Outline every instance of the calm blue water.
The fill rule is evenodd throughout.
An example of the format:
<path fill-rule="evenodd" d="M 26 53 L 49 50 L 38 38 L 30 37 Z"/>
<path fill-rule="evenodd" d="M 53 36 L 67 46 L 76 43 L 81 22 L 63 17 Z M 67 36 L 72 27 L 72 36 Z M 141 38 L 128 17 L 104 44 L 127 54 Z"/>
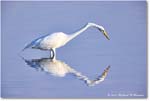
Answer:
<path fill-rule="evenodd" d="M 2 2 L 2 89 L 2 97 L 5 98 L 143 98 L 147 97 L 147 56 L 146 52 L 147 48 L 146 46 L 147 38 L 146 2 L 133 2 L 128 2 Z M 49 58 L 49 52 L 47 51 L 34 50 L 30 49 L 23 52 L 21 51 L 27 43 L 30 43 L 34 39 L 46 34 L 60 31 L 71 34 L 84 26 L 88 22 L 93 22 L 102 25 L 107 31 L 111 39 L 109 42 L 98 30 L 91 28 L 89 29 L 61 48 L 57 49 L 57 61 L 61 64 L 59 65 L 65 64 L 67 68 L 71 68 L 85 76 L 90 80 L 94 80 L 96 78 L 110 65 L 111 67 L 104 81 L 94 86 L 88 86 L 84 80 L 81 80 L 71 73 L 66 73 L 65 77 L 60 77 L 53 74 L 58 71 L 57 70 L 52 73 L 50 68 L 51 62 L 47 59 L 42 62 L 41 58 Z M 32 59 L 38 61 L 34 65 Z M 24 60 L 25 59 L 31 64 L 27 64 Z M 56 67 L 52 63 L 52 67 Z M 45 68 L 41 68 L 42 65 Z"/>

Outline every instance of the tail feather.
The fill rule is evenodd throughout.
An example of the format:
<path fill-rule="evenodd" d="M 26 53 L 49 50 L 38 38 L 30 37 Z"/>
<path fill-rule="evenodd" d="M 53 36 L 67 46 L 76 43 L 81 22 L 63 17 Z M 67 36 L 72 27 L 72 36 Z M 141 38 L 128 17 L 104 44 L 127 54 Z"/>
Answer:
<path fill-rule="evenodd" d="M 23 51 L 27 49 L 32 47 L 33 45 L 31 43 L 27 45 L 21 50 Z"/>
<path fill-rule="evenodd" d="M 42 36 L 36 39 L 29 44 L 25 46 L 26 47 L 21 50 L 24 51 L 25 49 L 32 48 L 39 48 L 40 46 L 41 41 L 46 37 L 50 35 L 48 34 L 43 36 Z"/>
<path fill-rule="evenodd" d="M 38 47 L 42 39 L 43 38 L 39 38 L 33 41 L 29 44 L 28 44 L 21 50 L 23 51 L 29 48 Z"/>

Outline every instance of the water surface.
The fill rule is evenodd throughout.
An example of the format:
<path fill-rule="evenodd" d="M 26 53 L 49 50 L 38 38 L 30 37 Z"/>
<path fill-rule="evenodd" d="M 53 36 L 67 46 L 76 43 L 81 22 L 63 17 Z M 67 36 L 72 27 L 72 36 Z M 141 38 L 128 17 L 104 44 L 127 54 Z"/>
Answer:
<path fill-rule="evenodd" d="M 146 44 L 147 39 L 146 24 L 147 24 L 146 17 L 146 2 L 75 2 L 19 2 L 2 2 L 2 97 L 5 98 L 145 98 L 147 95 L 147 79 Z M 98 30 L 91 28 L 86 31 L 71 41 L 63 47 L 57 49 L 57 59 L 77 71 L 83 74 L 91 80 L 93 80 L 103 73 L 104 70 L 110 65 L 111 67 L 104 81 L 94 86 L 87 86 L 87 84 L 69 73 L 62 77 L 55 76 L 40 69 L 33 68 L 26 63 L 22 58 L 23 57 L 28 60 L 46 58 L 50 57 L 48 51 L 33 50 L 31 49 L 21 52 L 25 45 L 34 39 L 46 34 L 61 31 L 70 34 L 76 31 L 85 25 L 88 22 L 93 22 L 102 25 L 107 31 L 110 37 L 110 41 L 107 40 Z M 122 96 L 127 95 L 129 96 Z"/>

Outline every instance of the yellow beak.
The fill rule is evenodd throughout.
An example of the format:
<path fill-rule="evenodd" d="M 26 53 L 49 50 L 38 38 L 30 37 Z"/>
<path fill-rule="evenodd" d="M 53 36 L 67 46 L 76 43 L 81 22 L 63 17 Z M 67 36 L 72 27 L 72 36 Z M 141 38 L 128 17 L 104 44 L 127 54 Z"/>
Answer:
<path fill-rule="evenodd" d="M 104 29 L 103 33 L 105 37 L 109 40 L 110 40 L 110 39 L 106 31 Z"/>

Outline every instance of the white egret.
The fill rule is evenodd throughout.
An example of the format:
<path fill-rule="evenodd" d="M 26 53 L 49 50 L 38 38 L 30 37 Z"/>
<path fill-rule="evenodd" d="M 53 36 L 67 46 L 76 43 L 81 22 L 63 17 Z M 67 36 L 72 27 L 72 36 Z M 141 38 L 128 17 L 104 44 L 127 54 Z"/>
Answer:
<path fill-rule="evenodd" d="M 56 55 L 56 53 L 55 49 L 65 45 L 67 43 L 71 40 L 73 39 L 80 34 L 86 30 L 90 27 L 94 27 L 96 28 L 103 33 L 103 34 L 109 41 L 109 37 L 105 29 L 101 26 L 97 24 L 93 23 L 89 23 L 87 24 L 82 28 L 78 31 L 74 33 L 69 35 L 70 34 L 66 34 L 62 32 L 58 32 L 51 34 L 46 35 L 38 38 L 34 40 L 23 49 L 24 50 L 28 48 L 38 49 L 45 50 L 50 50 L 51 55 L 51 59 L 55 59 Z"/>
<path fill-rule="evenodd" d="M 31 67 L 35 68 L 36 70 L 40 70 L 48 73 L 53 75 L 54 76 L 59 77 L 63 77 L 67 75 L 65 74 L 71 74 L 75 76 L 77 78 L 83 81 L 89 86 L 95 86 L 95 85 L 100 83 L 105 80 L 106 77 L 108 73 L 110 66 L 107 67 L 102 74 L 97 77 L 96 79 L 92 80 L 91 80 L 86 76 L 84 75 L 80 72 L 76 71 L 76 70 L 65 63 L 59 60 L 53 59 L 53 60 L 49 58 L 35 59 L 27 60 L 23 58 L 24 60 L 27 64 L 28 65 Z"/>

